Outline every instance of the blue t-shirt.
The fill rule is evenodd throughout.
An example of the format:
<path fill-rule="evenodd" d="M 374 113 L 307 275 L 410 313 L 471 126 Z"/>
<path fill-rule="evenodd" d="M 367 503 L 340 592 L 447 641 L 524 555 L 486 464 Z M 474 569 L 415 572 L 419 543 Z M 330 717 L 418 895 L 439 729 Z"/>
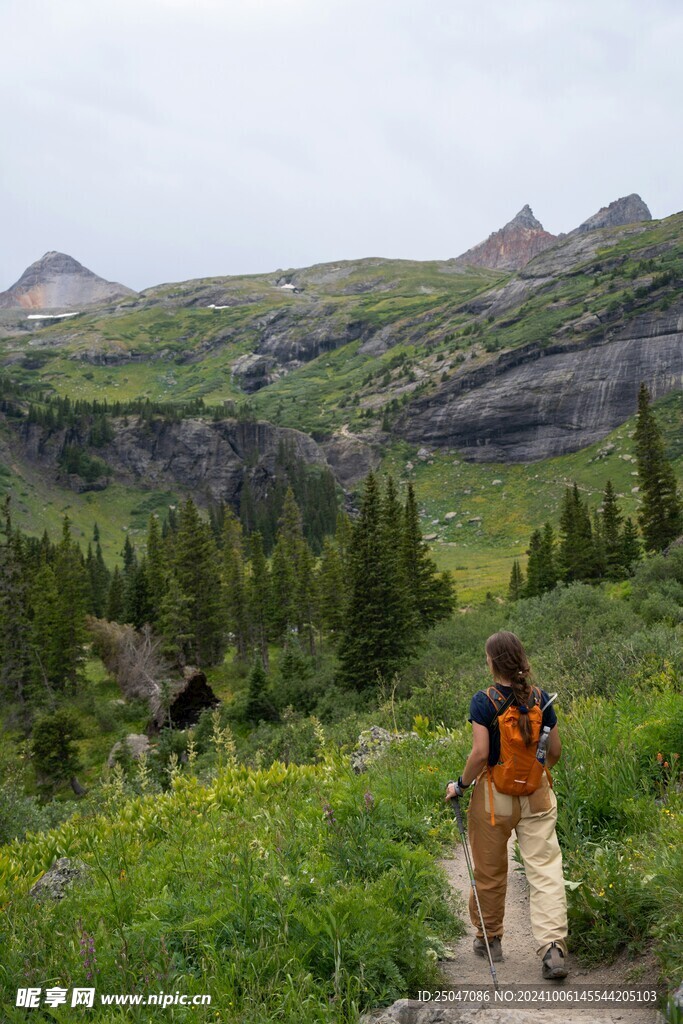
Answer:
<path fill-rule="evenodd" d="M 496 711 L 494 705 L 485 692 L 481 689 L 472 697 L 468 721 L 486 726 L 489 730 L 490 747 L 489 752 L 488 765 L 493 766 L 497 764 L 500 756 L 500 736 L 498 726 L 491 727 Z M 557 723 L 557 718 L 554 706 L 550 705 L 543 711 L 542 720 L 542 726 L 548 726 L 552 729 Z M 500 684 L 495 684 L 495 687 L 506 699 L 512 691 L 511 687 Z M 545 705 L 549 698 L 549 694 L 541 689 L 541 706 Z"/>

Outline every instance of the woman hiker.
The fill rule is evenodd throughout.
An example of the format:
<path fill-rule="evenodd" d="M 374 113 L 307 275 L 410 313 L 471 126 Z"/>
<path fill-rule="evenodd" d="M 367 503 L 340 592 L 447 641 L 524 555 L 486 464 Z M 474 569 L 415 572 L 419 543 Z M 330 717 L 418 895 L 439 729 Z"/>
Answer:
<path fill-rule="evenodd" d="M 468 810 L 468 829 L 478 895 L 493 961 L 503 960 L 501 943 L 508 872 L 508 840 L 514 828 L 529 882 L 531 926 L 545 979 L 559 979 L 567 976 L 567 910 L 561 853 L 556 834 L 557 802 L 547 770 L 559 760 L 561 751 L 556 715 L 547 693 L 530 684 L 531 669 L 522 644 L 515 633 L 500 630 L 486 641 L 486 659 L 495 684 L 472 697 L 469 718 L 473 731 L 473 747 L 457 783 L 448 783 L 445 800 L 461 796 L 474 781 L 475 785 Z M 469 901 L 470 918 L 478 932 L 473 944 L 475 953 L 486 957 L 486 947 L 473 891 Z M 549 727 L 545 765 L 535 756 L 542 727 Z"/>

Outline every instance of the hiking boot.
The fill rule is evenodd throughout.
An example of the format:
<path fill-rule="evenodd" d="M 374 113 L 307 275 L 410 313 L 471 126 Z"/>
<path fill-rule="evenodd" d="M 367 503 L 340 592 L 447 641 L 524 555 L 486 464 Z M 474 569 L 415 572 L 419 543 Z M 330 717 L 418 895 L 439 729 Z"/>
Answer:
<path fill-rule="evenodd" d="M 500 937 L 497 936 L 489 940 L 489 946 L 491 957 L 493 962 L 499 962 L 503 960 L 501 941 Z M 479 956 L 487 957 L 486 944 L 483 938 L 475 938 L 473 945 L 474 952 Z"/>
<path fill-rule="evenodd" d="M 554 941 L 544 956 L 542 962 L 542 975 L 544 979 L 561 979 L 566 977 L 568 973 L 568 969 L 565 965 L 565 957 L 560 947 Z"/>

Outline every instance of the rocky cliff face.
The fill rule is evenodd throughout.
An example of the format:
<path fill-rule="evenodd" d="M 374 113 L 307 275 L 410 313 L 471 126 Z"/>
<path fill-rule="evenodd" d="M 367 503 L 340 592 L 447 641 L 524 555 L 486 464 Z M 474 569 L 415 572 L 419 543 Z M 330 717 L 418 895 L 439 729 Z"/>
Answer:
<path fill-rule="evenodd" d="M 638 194 L 634 193 L 611 202 L 608 206 L 602 208 L 576 228 L 573 233 L 583 233 L 602 228 L 617 227 L 652 220 L 652 216 L 647 206 Z"/>
<path fill-rule="evenodd" d="M 134 295 L 132 290 L 122 285 L 106 281 L 84 267 L 70 256 L 57 252 L 51 251 L 27 268 L 17 282 L 10 288 L 0 294 L 0 308 L 23 308 L 29 310 L 80 309 L 81 307 Z"/>
<path fill-rule="evenodd" d="M 636 411 L 638 386 L 645 381 L 655 399 L 683 386 L 683 302 L 679 302 L 677 309 L 636 318 L 604 341 L 593 336 L 580 341 L 564 341 L 544 347 L 537 343 L 501 355 L 492 362 L 471 371 L 463 370 L 431 395 L 416 399 L 393 428 L 400 436 L 417 443 L 458 448 L 468 460 L 483 462 L 498 461 L 530 462 L 572 452 L 598 441 Z"/>
<path fill-rule="evenodd" d="M 519 270 L 534 257 L 555 243 L 557 237 L 544 230 L 543 226 L 534 216 L 530 207 L 526 204 L 515 217 L 501 229 L 490 235 L 488 239 L 458 257 L 458 262 L 494 269 Z"/>
<path fill-rule="evenodd" d="M 200 503 L 223 501 L 237 507 L 246 469 L 255 495 L 262 497 L 274 478 L 278 447 L 282 441 L 306 464 L 330 468 L 343 487 L 352 486 L 380 461 L 380 453 L 360 439 L 336 435 L 326 443 L 327 451 L 307 434 L 261 421 L 247 422 L 230 419 L 216 421 L 193 419 L 169 422 L 159 418 L 148 421 L 136 416 L 113 421 L 114 437 L 107 445 L 92 451 L 111 468 L 113 477 L 118 481 L 146 488 L 174 488 L 191 493 Z M 72 429 L 50 430 L 32 423 L 21 427 L 19 456 L 41 466 L 62 482 L 81 490 L 80 479 L 66 479 L 60 474 L 58 460 L 65 443 L 88 447 L 88 431 L 81 436 Z M 105 481 L 98 481 L 91 489 L 101 489 Z"/>

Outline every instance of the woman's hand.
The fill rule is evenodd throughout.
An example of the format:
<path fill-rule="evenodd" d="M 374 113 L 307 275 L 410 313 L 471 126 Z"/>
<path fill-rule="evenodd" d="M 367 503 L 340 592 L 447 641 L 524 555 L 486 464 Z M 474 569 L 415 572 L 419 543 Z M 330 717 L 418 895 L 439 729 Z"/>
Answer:
<path fill-rule="evenodd" d="M 457 782 L 450 781 L 447 785 L 445 800 L 447 802 L 452 799 L 462 797 L 465 791 L 468 787 L 463 784 L 462 780 L 462 776 L 460 776 Z"/>

